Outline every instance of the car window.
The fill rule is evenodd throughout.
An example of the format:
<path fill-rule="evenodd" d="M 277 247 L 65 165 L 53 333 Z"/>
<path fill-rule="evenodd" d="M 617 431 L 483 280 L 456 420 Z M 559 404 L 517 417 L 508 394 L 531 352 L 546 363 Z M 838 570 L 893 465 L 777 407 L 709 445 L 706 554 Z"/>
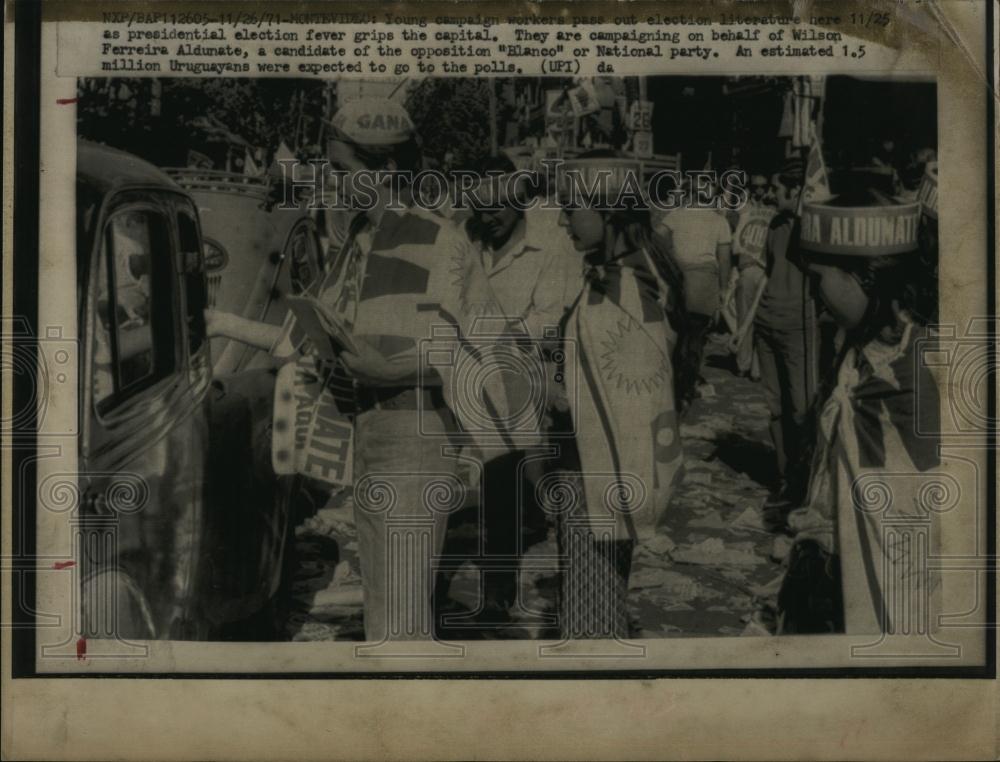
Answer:
<path fill-rule="evenodd" d="M 205 340 L 205 329 L 204 311 L 207 305 L 207 289 L 200 238 L 196 221 L 192 211 L 179 207 L 177 217 L 179 238 L 184 274 L 184 283 L 186 299 L 186 319 L 189 353 L 193 354 L 199 350 Z"/>
<path fill-rule="evenodd" d="M 122 399 L 169 373 L 173 365 L 173 342 L 170 327 L 170 284 L 169 233 L 163 213 L 150 209 L 131 209 L 115 213 L 105 225 L 99 257 L 92 379 L 95 405 L 101 413 Z M 153 298 L 156 288 L 161 288 L 160 299 Z M 161 300 L 166 306 L 165 310 L 156 309 Z"/>

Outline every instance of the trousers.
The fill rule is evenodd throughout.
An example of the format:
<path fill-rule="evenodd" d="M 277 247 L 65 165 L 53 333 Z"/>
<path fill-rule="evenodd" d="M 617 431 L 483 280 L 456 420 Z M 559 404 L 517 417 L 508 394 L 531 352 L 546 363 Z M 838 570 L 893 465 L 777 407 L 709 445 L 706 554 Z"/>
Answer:
<path fill-rule="evenodd" d="M 524 530 L 529 529 L 544 534 L 545 518 L 534 497 L 534 488 L 527 472 L 518 472 L 525 453 L 521 451 L 514 451 L 494 458 L 486 462 L 483 468 L 484 489 L 483 524 L 482 530 L 485 537 L 483 567 L 483 586 L 487 604 L 492 607 L 507 610 L 515 603 L 517 595 L 519 562 L 527 546 Z"/>
<path fill-rule="evenodd" d="M 432 594 L 436 559 L 442 552 L 449 513 L 461 507 L 464 499 L 463 486 L 457 475 L 457 460 L 444 454 L 457 427 L 449 410 L 374 409 L 359 414 L 355 420 L 354 505 L 364 597 L 364 628 L 366 641 L 407 640 L 428 640 L 433 638 Z"/>
<path fill-rule="evenodd" d="M 804 428 L 811 400 L 807 375 L 806 332 L 800 325 L 790 328 L 778 328 L 758 322 L 755 326 L 756 344 L 760 362 L 761 379 L 770 416 L 769 429 L 776 453 L 778 473 L 783 485 L 799 489 L 807 475 L 799 472 L 798 461 L 804 446 Z"/>
<path fill-rule="evenodd" d="M 740 270 L 736 288 L 736 297 L 737 315 L 740 326 L 748 319 L 753 300 L 761 281 L 766 276 L 763 268 L 754 265 L 750 265 Z M 755 351 L 754 342 L 754 328 L 752 322 L 747 329 L 746 336 L 737 353 L 736 360 L 738 370 L 743 373 L 749 372 L 753 369 Z"/>

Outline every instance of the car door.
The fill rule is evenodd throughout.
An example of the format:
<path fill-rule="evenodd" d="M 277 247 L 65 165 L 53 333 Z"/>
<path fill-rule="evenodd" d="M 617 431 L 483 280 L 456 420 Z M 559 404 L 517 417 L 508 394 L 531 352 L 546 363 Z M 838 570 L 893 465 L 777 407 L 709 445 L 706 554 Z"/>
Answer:
<path fill-rule="evenodd" d="M 201 369 L 188 352 L 189 316 L 185 315 L 184 263 L 179 247 L 172 192 L 149 189 L 122 190 L 106 198 L 98 223 L 83 288 L 82 336 L 84 341 L 83 394 L 84 428 L 81 443 L 81 483 L 83 538 L 80 556 L 84 574 L 82 607 L 84 635 L 91 637 L 164 638 L 198 637 L 197 582 L 204 508 L 202 493 L 207 452 L 207 419 L 205 401 L 210 372 L 206 349 Z"/>
<path fill-rule="evenodd" d="M 267 604 L 278 586 L 289 515 L 287 488 L 278 484 L 270 464 L 270 430 L 274 375 L 265 369 L 214 379 L 210 393 L 207 472 L 201 488 L 205 510 L 201 527 L 198 599 L 205 619 L 213 629 L 253 616 Z M 185 265 L 182 277 L 188 354 L 193 372 L 210 366 L 203 322 L 207 293 L 198 213 L 189 199 L 180 197 L 174 201 L 181 257 Z"/>

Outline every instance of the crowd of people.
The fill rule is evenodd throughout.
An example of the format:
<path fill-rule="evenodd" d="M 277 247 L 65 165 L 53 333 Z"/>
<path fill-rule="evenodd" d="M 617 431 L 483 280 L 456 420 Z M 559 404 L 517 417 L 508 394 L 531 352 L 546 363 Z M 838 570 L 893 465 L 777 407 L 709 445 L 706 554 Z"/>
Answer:
<path fill-rule="evenodd" d="M 640 198 L 617 208 L 598 195 L 581 204 L 558 187 L 547 190 L 562 207 L 522 209 L 500 194 L 488 208 L 442 213 L 411 204 L 391 209 L 381 196 L 369 211 L 327 214 L 329 249 L 325 274 L 310 290 L 351 336 L 333 365 L 315 362 L 315 349 L 290 318 L 280 327 L 209 309 L 208 331 L 269 351 L 277 363 L 305 363 L 351 401 L 344 411 L 353 428 L 353 489 L 364 595 L 364 637 L 370 641 L 434 638 L 435 557 L 441 553 L 450 515 L 427 508 L 428 485 L 445 474 L 468 481 L 454 452 L 476 453 L 484 559 L 479 621 L 502 627 L 517 602 L 518 562 L 528 535 L 556 524 L 562 568 L 558 622 L 564 639 L 628 638 L 628 579 L 635 547 L 660 531 L 684 463 L 678 422 L 708 389 L 700 374 L 709 332 L 728 330 L 735 372 L 763 384 L 779 478 L 761 509 L 768 522 L 792 539 L 778 606 L 778 633 L 886 630 L 886 588 L 902 580 L 913 595 L 924 595 L 935 583 L 928 577 L 917 580 L 885 543 L 875 516 L 856 510 L 851 485 L 861 476 L 900 466 L 923 472 L 936 466 L 936 447 L 915 438 L 910 420 L 936 409 L 936 401 L 917 401 L 912 348 L 935 310 L 936 217 L 918 203 L 919 225 L 891 237 L 891 244 L 814 242 L 802 233 L 803 216 L 836 216 L 836 201 L 815 209 L 803 204 L 804 166 L 795 159 L 748 171 L 748 201 L 730 212 L 704 208 L 689 185 L 681 207 L 660 215 Z M 503 412 L 517 409 L 518 372 L 507 373 L 499 391 L 484 380 L 467 400 L 455 391 L 454 370 L 427 371 L 419 344 L 440 320 L 457 327 L 454 351 L 486 364 L 491 347 L 470 349 L 469 325 L 486 314 L 509 322 L 496 344 L 529 345 L 542 379 L 543 397 L 529 425 L 506 429 Z M 412 123 L 399 103 L 368 98 L 344 107 L 334 118 L 328 159 L 342 171 L 420 168 L 421 156 Z M 429 520 L 430 554 L 412 557 L 400 574 L 387 526 L 390 516 Z M 601 171 L 612 180 L 601 189 L 612 199 L 627 172 L 642 172 L 637 161 L 598 149 L 564 163 L 584 178 Z M 379 473 L 393 484 L 393 510 L 366 510 L 364 483 Z M 481 166 L 482 177 L 515 170 L 500 156 Z M 486 432 L 469 407 L 485 402 L 493 416 Z"/>

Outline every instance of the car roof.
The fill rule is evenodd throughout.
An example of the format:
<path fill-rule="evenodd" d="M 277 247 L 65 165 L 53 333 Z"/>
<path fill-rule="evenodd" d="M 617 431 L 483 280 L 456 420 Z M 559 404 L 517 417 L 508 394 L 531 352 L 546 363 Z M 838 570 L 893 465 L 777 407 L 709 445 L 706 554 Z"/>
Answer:
<path fill-rule="evenodd" d="M 165 173 L 153 165 L 134 155 L 103 145 L 84 140 L 79 140 L 77 158 L 77 182 L 87 185 L 92 191 L 101 196 L 122 188 L 138 186 L 156 186 L 183 193 L 179 186 Z"/>
<path fill-rule="evenodd" d="M 86 270 L 92 249 L 96 226 L 99 222 L 99 212 L 107 198 L 120 190 L 137 189 L 149 189 L 159 192 L 178 193 L 187 198 L 191 197 L 165 173 L 150 163 L 134 155 L 107 146 L 80 139 L 77 144 L 77 247 L 79 272 L 81 276 Z"/>

